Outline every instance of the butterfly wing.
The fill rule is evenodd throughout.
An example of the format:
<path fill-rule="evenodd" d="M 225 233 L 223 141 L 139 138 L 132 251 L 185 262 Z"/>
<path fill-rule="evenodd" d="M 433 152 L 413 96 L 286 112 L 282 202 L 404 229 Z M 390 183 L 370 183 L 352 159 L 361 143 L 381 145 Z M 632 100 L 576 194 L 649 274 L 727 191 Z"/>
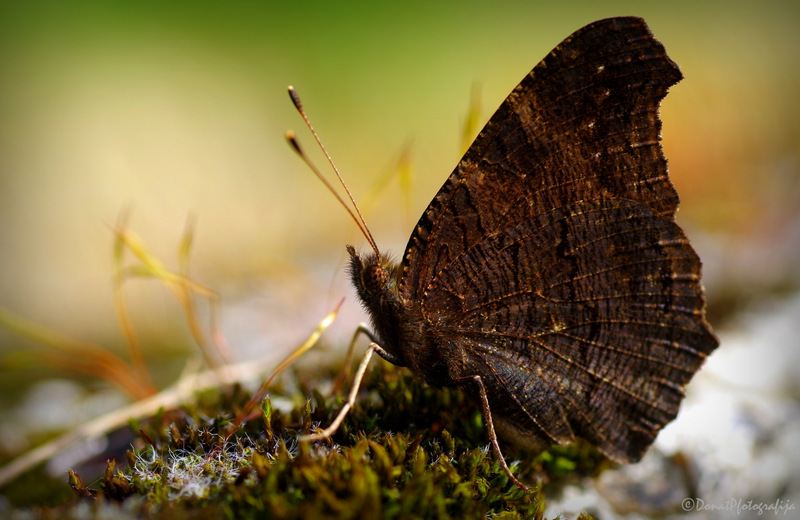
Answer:
<path fill-rule="evenodd" d="M 536 66 L 511 93 L 494 114 L 421 217 L 409 241 L 403 261 L 403 285 L 409 295 L 419 297 L 434 276 L 456 256 L 501 229 L 570 202 L 600 198 L 620 198 L 641 202 L 663 218 L 673 218 L 679 199 L 667 175 L 666 161 L 661 151 L 658 106 L 670 86 L 681 80 L 681 73 L 640 18 L 613 18 L 592 23 L 567 38 Z"/>
<path fill-rule="evenodd" d="M 520 223 L 489 238 L 458 257 L 432 281 L 422 312 L 443 339 L 459 338 L 466 356 L 468 369 L 482 376 L 495 415 L 516 428 L 515 437 L 527 435 L 558 443 L 572 442 L 575 435 L 585 438 L 617 461 L 638 460 L 663 426 L 676 416 L 684 387 L 717 343 L 703 317 L 704 300 L 699 285 L 700 262 L 679 227 L 636 202 L 611 199 L 574 203 Z"/>
<path fill-rule="evenodd" d="M 619 18 L 599 21 L 575 32 L 538 64 L 498 109 L 421 218 L 409 242 L 404 259 L 401 291 L 410 301 L 418 301 L 432 341 L 457 342 L 463 350 L 468 372 L 482 376 L 494 415 L 516 438 L 528 437 L 548 443 L 567 443 L 577 435 L 588 439 L 615 460 L 638 460 L 661 427 L 675 417 L 683 388 L 717 342 L 705 320 L 699 260 L 673 218 L 679 199 L 667 176 L 666 163 L 659 144 L 658 105 L 669 87 L 680 79 L 680 73 L 640 18 Z"/>

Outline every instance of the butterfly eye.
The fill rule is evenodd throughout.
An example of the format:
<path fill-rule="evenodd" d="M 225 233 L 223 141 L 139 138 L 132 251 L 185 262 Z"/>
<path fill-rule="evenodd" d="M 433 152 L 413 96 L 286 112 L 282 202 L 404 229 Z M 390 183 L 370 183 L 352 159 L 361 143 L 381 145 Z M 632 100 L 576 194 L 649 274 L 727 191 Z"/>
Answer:
<path fill-rule="evenodd" d="M 367 270 L 364 282 L 367 287 L 377 289 L 382 289 L 386 284 L 390 275 L 387 270 L 377 265 L 374 265 Z"/>

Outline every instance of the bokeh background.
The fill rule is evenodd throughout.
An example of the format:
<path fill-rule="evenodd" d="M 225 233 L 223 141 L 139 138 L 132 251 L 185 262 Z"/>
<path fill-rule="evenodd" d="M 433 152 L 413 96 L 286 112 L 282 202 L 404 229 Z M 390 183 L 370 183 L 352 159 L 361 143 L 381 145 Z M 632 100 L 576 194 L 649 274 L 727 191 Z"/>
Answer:
<path fill-rule="evenodd" d="M 710 321 L 720 329 L 738 327 L 737 318 L 762 301 L 778 302 L 797 294 L 800 268 L 800 5 L 796 1 L 548 2 L 496 0 L 491 2 L 431 2 L 415 0 L 401 3 L 273 1 L 228 2 L 0 2 L 0 308 L 122 354 L 124 344 L 114 312 L 111 287 L 113 237 L 109 226 L 123 210 L 130 210 L 129 224 L 168 265 L 177 266 L 176 251 L 188 215 L 198 218 L 191 265 L 194 278 L 222 294 L 224 331 L 240 360 L 294 348 L 343 295 L 349 299 L 331 337 L 348 337 L 361 314 L 343 274 L 344 243 L 364 244 L 353 223 L 285 143 L 283 133 L 292 128 L 320 167 L 325 166 L 284 91 L 288 84 L 296 86 L 315 125 L 363 209 L 379 245 L 400 255 L 415 221 L 460 157 L 467 114 L 479 98 L 481 126 L 520 79 L 565 36 L 595 19 L 621 15 L 642 15 L 686 76 L 662 103 L 664 146 L 682 203 L 678 218 L 704 259 Z M 130 283 L 131 312 L 151 363 L 174 367 L 159 382 L 168 383 L 193 347 L 179 308 L 158 283 Z M 0 403 L 6 411 L 18 408 L 37 379 L 67 376 L 46 367 L 5 368 Z M 45 348 L 0 329 L 2 354 Z M 402 163 L 414 174 L 409 188 L 395 178 Z"/>

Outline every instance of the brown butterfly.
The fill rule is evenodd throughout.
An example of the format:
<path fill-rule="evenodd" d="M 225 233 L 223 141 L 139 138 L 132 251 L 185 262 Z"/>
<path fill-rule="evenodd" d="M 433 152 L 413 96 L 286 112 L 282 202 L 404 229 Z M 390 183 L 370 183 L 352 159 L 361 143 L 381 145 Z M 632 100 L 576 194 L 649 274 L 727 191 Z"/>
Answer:
<path fill-rule="evenodd" d="M 363 256 L 349 246 L 351 280 L 371 320 L 374 340 L 362 362 L 347 404 L 329 429 L 308 439 L 329 437 L 352 405 L 360 379 L 373 351 L 395 365 L 406 367 L 431 386 L 457 386 L 480 403 L 492 448 L 512 481 L 524 488 L 505 465 L 495 433 L 515 444 L 541 448 L 585 438 L 613 461 L 630 462 L 641 458 L 661 428 L 676 416 L 685 386 L 718 342 L 704 316 L 705 303 L 700 277 L 701 261 L 674 220 L 678 201 L 660 145 L 659 102 L 683 76 L 641 18 L 623 17 L 597 21 L 575 32 L 554 49 L 515 88 L 491 118 L 418 221 L 399 265 L 393 265 L 381 254 L 364 225 L 363 229 L 374 251 Z"/>

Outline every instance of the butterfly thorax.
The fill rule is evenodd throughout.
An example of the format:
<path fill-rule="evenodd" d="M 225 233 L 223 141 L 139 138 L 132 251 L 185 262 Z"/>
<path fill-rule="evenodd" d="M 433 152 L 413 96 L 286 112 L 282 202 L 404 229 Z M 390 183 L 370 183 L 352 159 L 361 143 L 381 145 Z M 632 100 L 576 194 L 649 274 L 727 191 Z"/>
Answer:
<path fill-rule="evenodd" d="M 377 335 L 381 346 L 391 357 L 386 359 L 399 366 L 407 366 L 425 381 L 436 386 L 449 386 L 455 384 L 460 375 L 458 359 L 447 345 L 435 339 L 428 329 L 427 322 L 423 319 L 419 304 L 402 293 L 400 280 L 402 273 L 401 266 L 389 261 L 381 255 L 369 254 L 362 257 L 350 246 L 346 247 L 351 257 L 349 272 L 351 280 L 364 307 L 370 316 L 372 329 Z"/>

